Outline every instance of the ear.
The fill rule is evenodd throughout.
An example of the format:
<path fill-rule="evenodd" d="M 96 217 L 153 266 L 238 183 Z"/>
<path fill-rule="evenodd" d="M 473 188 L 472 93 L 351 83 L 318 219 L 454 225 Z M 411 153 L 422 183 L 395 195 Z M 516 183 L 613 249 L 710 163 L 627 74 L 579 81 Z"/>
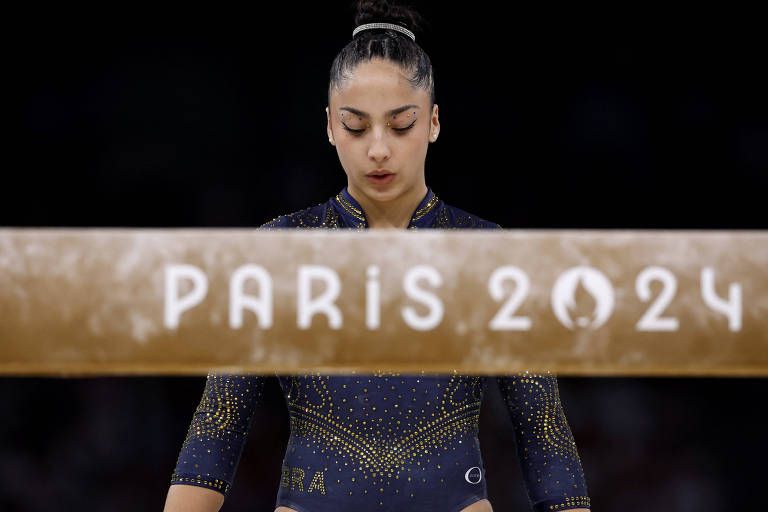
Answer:
<path fill-rule="evenodd" d="M 331 122 L 330 118 L 329 107 L 327 106 L 325 110 L 327 118 L 327 133 L 329 140 L 329 142 L 333 145 L 335 145 L 333 134 L 331 126 Z"/>
<path fill-rule="evenodd" d="M 435 142 L 440 131 L 440 124 L 439 119 L 438 106 L 436 102 L 433 106 L 432 114 L 430 122 L 430 131 L 429 138 L 430 142 Z"/>

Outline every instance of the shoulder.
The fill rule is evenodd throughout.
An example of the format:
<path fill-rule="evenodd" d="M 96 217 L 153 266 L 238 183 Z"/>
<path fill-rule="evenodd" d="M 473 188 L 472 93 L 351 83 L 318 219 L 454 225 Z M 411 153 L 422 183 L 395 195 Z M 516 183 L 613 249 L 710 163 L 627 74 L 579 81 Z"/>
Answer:
<path fill-rule="evenodd" d="M 279 229 L 302 228 L 328 228 L 337 227 L 338 223 L 338 215 L 335 210 L 331 205 L 330 200 L 323 203 L 287 214 L 281 215 L 261 225 L 258 229 Z"/>
<path fill-rule="evenodd" d="M 487 220 L 459 208 L 441 202 L 439 211 L 435 221 L 438 227 L 443 228 L 466 229 L 503 229 L 500 224 Z"/>

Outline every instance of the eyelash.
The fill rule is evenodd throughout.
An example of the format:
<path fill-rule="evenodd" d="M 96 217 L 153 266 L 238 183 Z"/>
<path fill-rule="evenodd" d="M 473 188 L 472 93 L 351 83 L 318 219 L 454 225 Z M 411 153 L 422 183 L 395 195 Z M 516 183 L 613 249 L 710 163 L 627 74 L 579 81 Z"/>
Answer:
<path fill-rule="evenodd" d="M 366 130 L 363 129 L 357 130 L 352 129 L 348 127 L 344 124 L 342 123 L 344 127 L 344 129 L 350 132 L 354 135 L 359 135 Z M 402 133 L 412 128 L 417 120 L 414 120 L 408 127 L 402 128 L 393 128 L 394 130 Z"/>

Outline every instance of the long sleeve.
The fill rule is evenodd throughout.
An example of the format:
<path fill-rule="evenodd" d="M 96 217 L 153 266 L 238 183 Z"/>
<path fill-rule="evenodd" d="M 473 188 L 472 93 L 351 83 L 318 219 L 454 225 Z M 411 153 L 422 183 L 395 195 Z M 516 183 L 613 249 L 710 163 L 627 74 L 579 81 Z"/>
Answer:
<path fill-rule="evenodd" d="M 497 377 L 497 381 L 513 422 L 518 456 L 530 503 L 534 512 L 553 511 L 591 507 L 584 474 L 574 438 L 566 419 L 560 399 L 557 380 L 551 373 L 535 374 L 526 372 L 511 376 Z"/>
<path fill-rule="evenodd" d="M 263 391 L 263 378 L 255 375 L 238 375 L 209 372 L 201 400 L 195 411 L 171 478 L 171 484 L 183 484 L 200 486 L 218 491 L 225 495 L 229 493 L 246 440 L 255 415 L 254 412 Z"/>

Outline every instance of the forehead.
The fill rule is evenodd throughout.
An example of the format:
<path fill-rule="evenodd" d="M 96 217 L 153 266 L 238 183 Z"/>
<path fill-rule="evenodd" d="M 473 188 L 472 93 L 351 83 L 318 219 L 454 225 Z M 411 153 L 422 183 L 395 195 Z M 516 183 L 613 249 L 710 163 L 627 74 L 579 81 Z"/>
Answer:
<path fill-rule="evenodd" d="M 394 105 L 399 105 L 409 103 L 421 104 L 428 100 L 428 94 L 424 90 L 414 88 L 398 65 L 390 61 L 382 59 L 375 59 L 359 64 L 352 74 L 344 82 L 340 90 L 332 92 L 331 99 L 334 109 L 342 105 L 351 105 L 369 112 L 383 111 L 389 109 Z"/>

